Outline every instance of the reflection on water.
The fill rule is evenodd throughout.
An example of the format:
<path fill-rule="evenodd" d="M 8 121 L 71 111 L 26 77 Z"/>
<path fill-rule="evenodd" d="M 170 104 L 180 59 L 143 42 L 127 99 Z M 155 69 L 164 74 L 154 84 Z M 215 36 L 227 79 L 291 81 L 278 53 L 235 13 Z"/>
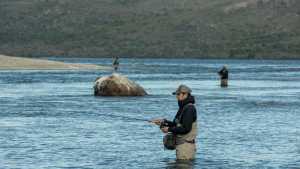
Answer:
<path fill-rule="evenodd" d="M 231 60 L 161 59 L 121 59 L 120 71 L 143 86 L 150 95 L 145 97 L 94 97 L 92 87 L 96 77 L 110 74 L 111 72 L 97 71 L 0 71 L 0 168 L 20 168 L 25 169 L 50 168 L 188 168 L 214 169 L 219 168 L 296 168 L 300 166 L 300 112 L 300 61 Z M 175 162 L 175 151 L 164 151 L 162 143 L 162 134 L 157 127 L 139 119 L 150 119 L 158 117 L 173 118 L 177 109 L 176 99 L 171 94 L 178 85 L 184 83 L 192 88 L 197 103 L 199 131 L 198 131 L 196 160 L 191 163 L 183 163 Z M 229 65 L 230 75 L 229 87 L 225 89 L 219 87 L 217 71 L 224 64 Z M 111 59 L 75 59 L 59 58 L 68 62 L 75 62 L 111 65 Z"/>

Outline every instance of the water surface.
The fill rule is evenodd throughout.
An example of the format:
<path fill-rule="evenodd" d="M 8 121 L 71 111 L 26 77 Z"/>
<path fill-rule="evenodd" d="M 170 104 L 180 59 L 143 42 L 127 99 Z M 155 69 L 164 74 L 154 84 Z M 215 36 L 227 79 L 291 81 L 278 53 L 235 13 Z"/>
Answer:
<path fill-rule="evenodd" d="M 35 70 L 19 71 L 4 70 L 0 72 L 0 168 L 20 168 L 24 169 L 49 168 L 172 168 L 187 168 L 174 162 L 175 152 L 162 149 L 162 134 L 157 127 L 144 122 L 126 118 L 130 117 L 146 119 L 161 117 L 172 119 L 177 109 L 177 102 L 171 94 L 179 84 L 185 84 L 191 87 L 196 98 L 197 103 L 199 128 L 197 142 L 197 157 L 192 166 L 199 169 L 232 168 L 300 168 L 300 61 L 248 60 L 208 60 L 186 59 L 121 59 L 121 73 L 126 75 L 143 86 L 150 95 L 145 97 L 93 97 L 93 83 L 96 77 L 111 74 L 107 71 L 39 71 Z M 228 64 L 230 72 L 230 88 L 219 88 L 217 70 L 224 64 Z M 110 65 L 112 59 L 49 58 L 69 62 L 74 62 Z"/>

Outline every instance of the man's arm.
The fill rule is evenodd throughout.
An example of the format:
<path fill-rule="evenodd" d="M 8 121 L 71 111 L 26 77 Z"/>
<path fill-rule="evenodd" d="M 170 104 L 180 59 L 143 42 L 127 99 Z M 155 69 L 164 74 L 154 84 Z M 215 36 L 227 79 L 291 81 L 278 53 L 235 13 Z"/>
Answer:
<path fill-rule="evenodd" d="M 163 122 L 163 126 L 169 127 L 173 127 L 177 125 L 173 122 L 165 119 L 164 118 L 162 124 Z"/>
<path fill-rule="evenodd" d="M 155 119 L 148 121 L 157 125 L 161 126 L 161 125 L 165 127 L 174 127 L 176 124 L 174 122 L 164 119 Z"/>
<path fill-rule="evenodd" d="M 224 73 L 224 69 L 222 68 L 219 72 L 218 70 L 218 74 L 221 75 Z"/>

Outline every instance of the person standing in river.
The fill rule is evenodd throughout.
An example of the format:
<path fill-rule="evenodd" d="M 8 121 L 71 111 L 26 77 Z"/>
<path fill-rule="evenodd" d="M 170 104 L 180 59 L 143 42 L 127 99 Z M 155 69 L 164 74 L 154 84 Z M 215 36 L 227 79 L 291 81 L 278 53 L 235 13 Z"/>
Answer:
<path fill-rule="evenodd" d="M 220 71 L 218 73 L 220 77 L 220 86 L 223 87 L 228 87 L 228 73 L 229 73 L 226 65 L 224 65 Z"/>
<path fill-rule="evenodd" d="M 176 160 L 192 160 L 195 158 L 196 148 L 197 124 L 197 113 L 195 105 L 194 107 L 195 101 L 194 96 L 191 95 L 192 90 L 188 86 L 184 85 L 180 85 L 175 92 L 173 92 L 177 99 L 179 108 L 173 121 L 169 121 L 165 119 L 157 119 L 151 120 L 151 122 L 161 126 L 161 131 L 164 133 L 171 133 L 175 136 Z"/>
<path fill-rule="evenodd" d="M 113 58 L 113 63 L 112 64 L 114 72 L 117 72 L 119 65 L 119 57 L 117 56 Z"/>

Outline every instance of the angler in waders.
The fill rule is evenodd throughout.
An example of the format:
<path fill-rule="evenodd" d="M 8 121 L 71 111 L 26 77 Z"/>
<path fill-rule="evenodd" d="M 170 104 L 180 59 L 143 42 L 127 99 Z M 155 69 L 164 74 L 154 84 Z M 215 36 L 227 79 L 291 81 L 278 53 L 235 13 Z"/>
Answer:
<path fill-rule="evenodd" d="M 115 73 L 116 72 L 117 72 L 119 65 L 119 60 L 118 62 L 119 58 L 118 56 L 116 57 L 115 58 L 114 56 L 112 65 Z"/>
<path fill-rule="evenodd" d="M 220 77 L 220 86 L 223 87 L 227 87 L 228 85 L 228 70 L 226 65 L 223 66 L 223 67 L 218 73 Z"/>
<path fill-rule="evenodd" d="M 173 121 L 169 121 L 165 119 L 155 119 L 151 121 L 151 122 L 161 126 L 161 132 L 166 133 L 165 137 L 169 134 L 173 135 L 175 139 L 174 148 L 176 148 L 176 160 L 192 160 L 195 158 L 196 148 L 197 124 L 197 114 L 196 109 L 194 105 L 195 104 L 195 100 L 191 93 L 191 89 L 184 85 L 180 85 L 177 90 L 172 94 L 177 96 L 176 97 L 178 101 L 179 108 L 175 117 Z"/>

